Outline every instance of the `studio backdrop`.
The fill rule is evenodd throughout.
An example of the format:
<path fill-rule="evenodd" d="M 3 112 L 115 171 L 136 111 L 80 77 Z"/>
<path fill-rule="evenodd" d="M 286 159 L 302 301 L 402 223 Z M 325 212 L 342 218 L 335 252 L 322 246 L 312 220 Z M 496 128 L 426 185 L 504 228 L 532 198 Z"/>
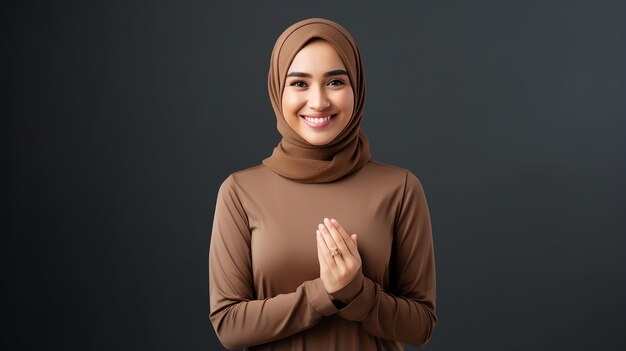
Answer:
<path fill-rule="evenodd" d="M 362 127 L 370 142 L 373 159 L 409 169 L 423 184 L 431 214 L 437 274 L 437 327 L 425 350 L 624 350 L 626 317 L 625 108 L 624 2 L 604 1 L 366 1 L 305 3 L 292 1 L 52 2 L 27 1 L 4 5 L 0 18 L 2 42 L 0 107 L 3 157 L 5 161 L 0 259 L 2 267 L 0 350 L 222 350 L 208 317 L 207 259 L 216 195 L 221 182 L 231 173 L 260 163 L 280 140 L 266 86 L 270 54 L 275 38 L 291 23 L 313 16 L 337 21 L 353 34 L 363 56 L 367 93 Z"/>

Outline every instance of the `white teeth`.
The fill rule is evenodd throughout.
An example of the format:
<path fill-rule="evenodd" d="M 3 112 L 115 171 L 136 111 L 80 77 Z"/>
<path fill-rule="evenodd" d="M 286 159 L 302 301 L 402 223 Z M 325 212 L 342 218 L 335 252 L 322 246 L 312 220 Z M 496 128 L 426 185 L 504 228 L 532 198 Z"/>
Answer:
<path fill-rule="evenodd" d="M 321 118 L 309 117 L 304 117 L 307 121 L 318 124 L 321 123 L 325 122 L 331 119 L 332 116 L 329 116 Z"/>

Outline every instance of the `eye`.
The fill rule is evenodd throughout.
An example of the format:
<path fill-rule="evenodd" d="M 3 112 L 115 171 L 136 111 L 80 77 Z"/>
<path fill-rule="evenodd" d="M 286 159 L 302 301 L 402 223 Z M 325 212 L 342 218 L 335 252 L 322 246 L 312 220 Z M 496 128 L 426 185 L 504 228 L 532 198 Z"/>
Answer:
<path fill-rule="evenodd" d="M 300 88 L 306 87 L 306 83 L 304 81 L 298 80 L 294 80 L 289 83 L 290 86 L 292 86 Z"/>
<path fill-rule="evenodd" d="M 341 80 L 337 79 L 332 79 L 334 80 L 331 80 L 328 84 L 332 86 L 341 86 L 346 84 Z"/>

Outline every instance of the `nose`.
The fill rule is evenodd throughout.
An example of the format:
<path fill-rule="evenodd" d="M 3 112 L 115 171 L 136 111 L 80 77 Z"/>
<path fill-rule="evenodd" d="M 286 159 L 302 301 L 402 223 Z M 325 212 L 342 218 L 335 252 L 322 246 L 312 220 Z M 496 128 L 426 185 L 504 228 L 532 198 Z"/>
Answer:
<path fill-rule="evenodd" d="M 323 110 L 330 107 L 330 101 L 328 97 L 326 92 L 323 87 L 316 88 L 310 89 L 310 95 L 309 93 L 308 103 L 310 108 L 316 110 Z"/>

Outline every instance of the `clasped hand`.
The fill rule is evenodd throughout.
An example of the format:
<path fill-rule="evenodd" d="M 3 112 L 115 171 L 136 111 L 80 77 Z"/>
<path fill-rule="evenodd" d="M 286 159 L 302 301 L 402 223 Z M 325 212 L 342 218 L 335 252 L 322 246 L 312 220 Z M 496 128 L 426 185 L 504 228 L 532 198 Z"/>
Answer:
<path fill-rule="evenodd" d="M 324 218 L 324 223 L 320 223 L 316 231 L 318 260 L 320 265 L 320 276 L 326 290 L 329 294 L 339 290 L 351 281 L 351 280 L 361 268 L 361 258 L 357 248 L 357 234 L 348 235 L 348 234 L 336 219 L 332 219 Z"/>

